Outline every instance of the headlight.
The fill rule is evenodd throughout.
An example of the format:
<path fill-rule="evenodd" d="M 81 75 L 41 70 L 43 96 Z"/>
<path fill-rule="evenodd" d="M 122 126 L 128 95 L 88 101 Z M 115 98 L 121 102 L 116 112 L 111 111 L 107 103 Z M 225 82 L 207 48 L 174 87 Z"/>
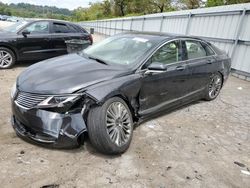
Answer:
<path fill-rule="evenodd" d="M 17 91 L 16 86 L 16 82 L 15 82 L 12 87 L 11 90 L 11 98 L 14 98 L 16 94 Z"/>
<path fill-rule="evenodd" d="M 66 96 L 51 96 L 46 99 L 37 105 L 38 108 L 61 108 L 70 107 L 82 96 L 80 95 L 68 95 Z"/>

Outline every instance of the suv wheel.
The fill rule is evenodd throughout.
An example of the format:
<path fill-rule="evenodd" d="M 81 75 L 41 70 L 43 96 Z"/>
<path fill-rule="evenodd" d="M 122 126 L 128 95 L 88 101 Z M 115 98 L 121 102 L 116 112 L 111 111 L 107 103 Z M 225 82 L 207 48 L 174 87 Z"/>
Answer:
<path fill-rule="evenodd" d="M 6 69 L 12 67 L 15 63 L 16 59 L 14 53 L 9 49 L 4 47 L 0 47 L 0 69 Z"/>

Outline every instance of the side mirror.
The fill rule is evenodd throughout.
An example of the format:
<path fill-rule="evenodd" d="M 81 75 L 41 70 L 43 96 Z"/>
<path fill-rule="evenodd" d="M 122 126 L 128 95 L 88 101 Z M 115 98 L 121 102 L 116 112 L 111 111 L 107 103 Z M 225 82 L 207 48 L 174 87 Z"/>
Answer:
<path fill-rule="evenodd" d="M 24 37 L 28 37 L 26 36 L 30 34 L 30 32 L 26 30 L 25 30 L 22 32 L 22 34 Z"/>
<path fill-rule="evenodd" d="M 167 69 L 166 65 L 162 63 L 156 62 L 151 63 L 148 67 L 148 70 L 144 73 L 147 74 L 158 73 L 165 72 Z"/>

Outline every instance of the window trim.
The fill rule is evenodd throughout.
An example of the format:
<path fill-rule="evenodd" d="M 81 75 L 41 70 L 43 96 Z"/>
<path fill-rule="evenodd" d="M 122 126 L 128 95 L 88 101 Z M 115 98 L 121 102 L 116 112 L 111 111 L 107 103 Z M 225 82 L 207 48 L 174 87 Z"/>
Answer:
<path fill-rule="evenodd" d="M 218 55 L 217 54 L 214 50 L 214 49 L 210 47 L 207 43 L 207 42 L 201 39 L 194 38 L 190 38 L 186 37 L 187 38 L 184 37 L 179 39 L 182 40 L 186 40 L 184 41 L 189 40 L 198 41 L 204 44 L 208 45 L 214 53 L 214 55 Z"/>
<path fill-rule="evenodd" d="M 47 22 L 48 24 L 49 29 L 48 27 L 49 32 L 47 33 L 31 33 L 31 35 L 42 35 L 51 34 L 51 25 L 50 21 L 46 20 L 36 20 L 38 21 L 34 21 L 27 24 L 21 28 L 20 29 L 17 33 L 18 35 L 22 34 L 23 30 L 24 32 L 26 28 L 35 23 L 42 22 Z"/>
<path fill-rule="evenodd" d="M 207 55 L 207 51 L 205 49 L 203 45 L 200 41 L 190 40 L 182 40 L 182 41 L 184 44 L 185 48 L 184 49 L 186 53 L 185 52 L 186 56 L 186 61 L 188 61 L 196 59 L 202 59 L 208 57 Z M 187 44 L 185 43 L 190 42 L 195 44 L 195 42 L 197 46 L 198 44 L 199 42 L 199 44 L 205 53 L 205 56 L 195 57 L 197 58 L 190 58 L 189 60 L 188 55 L 188 53 Z"/>
<path fill-rule="evenodd" d="M 186 43 L 188 41 L 192 41 L 190 42 L 194 41 L 199 42 L 206 53 L 207 55 L 207 52 L 204 46 L 205 44 L 209 49 L 210 47 L 211 51 L 215 54 L 209 55 L 208 55 L 200 57 L 190 59 L 189 60 L 187 55 L 186 59 L 187 58 L 185 61 L 189 61 L 194 60 L 203 59 L 209 57 L 211 57 L 217 55 L 215 52 L 205 41 L 193 39 L 188 39 L 186 40 L 182 40 L 182 41 L 185 45 L 185 51 L 187 54 L 188 55 L 188 53 Z"/>
<path fill-rule="evenodd" d="M 154 55 L 156 55 L 160 50 L 161 52 L 161 49 L 168 45 L 172 43 L 176 45 L 177 49 L 177 53 L 176 53 L 175 52 L 175 57 L 177 57 L 176 56 L 178 53 L 178 58 L 176 58 L 175 59 L 173 62 L 167 63 L 159 61 L 159 63 L 161 63 L 165 65 L 165 66 L 175 63 L 179 62 L 183 60 L 183 49 L 182 45 L 181 40 L 177 40 L 175 41 L 174 41 L 167 43 L 160 48 L 154 53 L 149 60 L 151 59 L 152 61 L 154 57 Z"/>
<path fill-rule="evenodd" d="M 77 33 L 89 34 L 84 28 L 79 25 L 71 23 L 71 24 L 77 31 Z"/>
<path fill-rule="evenodd" d="M 69 22 L 67 25 L 70 30 L 70 33 L 81 33 L 78 31 L 79 30 L 75 28 L 73 24 L 69 24 Z M 72 28 L 73 28 L 75 32 L 72 32 Z"/>
<path fill-rule="evenodd" d="M 179 37 L 181 38 L 176 38 L 168 40 L 159 45 L 156 49 L 152 51 L 150 55 L 138 66 L 135 72 L 138 73 L 142 72 L 147 70 L 147 67 L 146 69 L 142 69 L 142 68 L 157 50 L 159 50 L 161 47 L 170 42 L 178 40 L 180 41 L 191 40 L 198 41 L 207 45 L 208 45 L 207 42 L 201 39 L 192 38 L 186 37 Z M 201 59 L 207 57 L 211 57 L 219 55 L 215 52 L 215 50 L 209 46 L 214 53 L 214 55 L 202 57 L 202 58 L 193 59 L 191 60 L 196 60 Z M 172 65 L 176 64 L 185 63 L 187 64 L 189 60 L 181 60 L 183 61 L 174 62 L 176 63 L 169 64 L 167 65 Z"/>
<path fill-rule="evenodd" d="M 203 41 L 201 43 L 206 52 L 207 52 L 204 46 L 203 45 L 207 46 L 213 53 L 214 54 L 208 56 L 212 56 L 217 54 L 216 53 L 213 48 Z"/>
<path fill-rule="evenodd" d="M 55 24 L 60 25 L 65 25 L 67 27 L 68 31 L 70 31 L 70 29 L 67 23 L 59 22 L 52 22 L 51 27 L 52 28 L 51 31 L 52 34 L 66 34 L 71 33 L 73 32 L 66 32 L 68 33 L 63 32 L 57 33 L 59 32 L 55 32 L 54 26 Z"/>
<path fill-rule="evenodd" d="M 175 39 L 177 38 L 173 39 L 167 41 L 163 43 L 159 46 L 146 58 L 142 64 L 138 67 L 136 72 L 140 72 L 148 69 L 146 68 L 142 69 L 143 66 L 147 63 L 150 58 L 152 58 L 153 55 L 162 47 L 168 43 L 175 41 L 177 41 L 181 42 L 181 38 L 179 38 Z M 176 62 L 168 64 L 167 63 L 168 67 L 170 65 L 178 64 L 186 61 L 187 60 L 182 60 L 177 62 Z"/>

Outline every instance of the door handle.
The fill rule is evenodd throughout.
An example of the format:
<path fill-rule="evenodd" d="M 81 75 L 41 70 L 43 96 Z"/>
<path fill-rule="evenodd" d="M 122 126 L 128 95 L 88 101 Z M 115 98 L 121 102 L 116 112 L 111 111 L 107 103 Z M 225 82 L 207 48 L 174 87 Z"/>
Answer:
<path fill-rule="evenodd" d="M 176 70 L 181 71 L 185 69 L 185 66 L 178 66 L 177 65 Z"/>

